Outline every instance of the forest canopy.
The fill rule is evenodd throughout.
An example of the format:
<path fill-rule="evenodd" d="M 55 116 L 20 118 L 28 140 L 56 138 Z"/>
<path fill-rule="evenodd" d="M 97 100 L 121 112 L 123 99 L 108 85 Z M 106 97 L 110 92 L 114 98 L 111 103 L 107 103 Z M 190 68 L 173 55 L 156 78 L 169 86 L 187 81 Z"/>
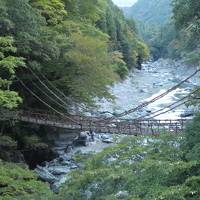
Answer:
<path fill-rule="evenodd" d="M 16 71 L 17 75 L 25 84 L 30 89 L 42 98 L 47 98 L 36 88 L 40 86 L 36 77 L 29 71 L 32 70 L 36 73 L 42 73 L 48 80 L 62 91 L 65 95 L 73 98 L 77 101 L 92 105 L 95 97 L 102 98 L 113 98 L 109 93 L 109 86 L 120 79 L 123 79 L 127 74 L 129 69 L 139 66 L 148 56 L 148 48 L 136 34 L 137 31 L 134 25 L 134 21 L 126 20 L 121 10 L 114 5 L 110 0 L 87 0 L 83 1 L 69 0 L 20 0 L 16 1 L 8 0 L 2 0 L 0 3 L 0 36 L 2 39 L 11 38 L 15 51 L 7 51 L 6 56 L 2 57 L 4 52 L 1 52 L 1 60 L 13 55 L 13 59 L 8 61 L 16 68 L 19 65 L 27 66 Z M 45 108 L 35 97 L 31 97 L 29 93 L 19 82 L 15 81 L 11 88 L 16 89 L 24 100 L 23 107 L 36 107 Z M 17 94 L 13 93 L 16 100 L 15 105 L 19 100 Z M 49 104 L 53 105 L 52 100 L 47 100 Z M 2 99 L 6 98 L 3 94 Z M 16 108 L 16 105 L 11 106 Z"/>

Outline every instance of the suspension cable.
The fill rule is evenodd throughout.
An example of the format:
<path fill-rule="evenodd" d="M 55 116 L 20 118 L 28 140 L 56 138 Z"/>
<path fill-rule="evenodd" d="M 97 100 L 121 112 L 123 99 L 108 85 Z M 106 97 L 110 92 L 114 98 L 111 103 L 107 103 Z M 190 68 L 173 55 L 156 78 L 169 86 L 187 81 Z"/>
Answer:
<path fill-rule="evenodd" d="M 17 79 L 26 90 L 33 96 L 46 106 L 52 110 L 56 113 L 68 119 L 76 124 L 77 124 L 82 127 L 82 124 L 80 124 L 76 121 L 73 119 L 69 117 L 63 113 L 54 108 L 46 102 L 43 100 L 28 87 L 26 85 L 17 75 L 16 77 Z"/>
<path fill-rule="evenodd" d="M 46 80 L 47 83 L 55 90 L 66 99 L 70 101 L 72 100 L 71 98 L 67 96 L 60 90 L 50 81 L 48 79 L 41 71 L 37 69 L 37 71 L 44 80 Z M 77 106 L 78 107 L 85 111 L 85 112 L 89 112 L 88 111 L 85 107 L 80 105 L 79 103 L 75 102 L 75 100 L 73 100 L 73 103 L 75 103 Z"/>
<path fill-rule="evenodd" d="M 30 68 L 28 68 L 33 75 L 46 89 L 54 96 L 61 102 L 66 106 L 68 106 L 65 101 L 62 100 L 64 99 L 62 99 L 49 88 L 39 77 L 40 76 L 37 76 L 35 72 L 32 72 L 34 71 Z"/>
<path fill-rule="evenodd" d="M 199 69 L 197 70 L 192 74 L 188 77 L 183 80 L 176 85 L 169 89 L 165 92 L 155 97 L 151 100 L 146 102 L 144 102 L 138 106 L 129 110 L 123 112 L 115 115 L 115 116 L 108 118 L 105 120 L 110 120 L 121 117 L 125 116 L 138 110 L 149 105 L 150 104 L 162 98 L 171 92 L 176 89 L 180 86 L 185 82 L 190 79 L 197 74 L 200 70 Z"/>
<path fill-rule="evenodd" d="M 168 110 L 155 115 L 149 118 L 146 119 L 149 120 L 161 115 L 162 115 L 171 111 L 178 107 L 179 107 L 185 104 L 191 100 L 187 100 L 169 109 Z"/>
<path fill-rule="evenodd" d="M 53 102 L 64 109 L 66 109 L 66 107 L 62 104 L 57 101 L 52 97 L 47 94 L 43 89 L 36 84 L 37 83 L 32 82 L 33 85 L 42 93 L 47 97 Z"/>
<path fill-rule="evenodd" d="M 72 103 L 78 107 L 76 108 L 80 108 L 82 111 L 91 113 L 91 111 L 90 111 L 75 100 L 74 98 L 66 96 L 61 90 L 60 90 L 50 81 L 48 79 L 41 71 L 36 68 L 37 71 L 44 80 L 56 91 L 62 96 L 66 99 L 70 101 L 70 102 L 74 102 Z M 103 113 L 98 111 L 96 113 L 101 115 L 105 113 Z M 79 112 L 77 112 L 80 114 L 83 114 Z"/>
<path fill-rule="evenodd" d="M 141 116 L 135 120 L 139 120 L 147 117 L 158 113 L 166 109 L 171 107 L 184 100 L 188 98 L 193 94 L 194 94 L 200 90 L 199 88 L 197 89 L 195 89 L 195 90 L 191 92 L 186 96 L 171 104 L 158 110 L 157 110 L 154 112 L 149 113 L 145 115 Z"/>

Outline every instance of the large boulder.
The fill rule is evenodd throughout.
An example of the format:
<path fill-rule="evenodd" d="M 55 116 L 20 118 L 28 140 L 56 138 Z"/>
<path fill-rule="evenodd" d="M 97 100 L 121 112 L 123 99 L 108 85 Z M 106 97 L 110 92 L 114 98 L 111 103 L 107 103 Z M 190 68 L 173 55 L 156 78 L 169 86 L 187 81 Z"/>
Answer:
<path fill-rule="evenodd" d="M 40 179 L 51 184 L 56 183 L 54 182 L 59 181 L 59 179 L 51 173 L 47 170 L 49 169 L 43 167 L 37 166 L 38 167 L 34 170 L 37 172 L 39 179 Z"/>
<path fill-rule="evenodd" d="M 87 146 L 89 144 L 90 140 L 90 133 L 87 131 L 83 132 L 81 132 L 78 137 L 74 139 L 73 144 L 73 145 L 77 146 L 80 145 Z"/>

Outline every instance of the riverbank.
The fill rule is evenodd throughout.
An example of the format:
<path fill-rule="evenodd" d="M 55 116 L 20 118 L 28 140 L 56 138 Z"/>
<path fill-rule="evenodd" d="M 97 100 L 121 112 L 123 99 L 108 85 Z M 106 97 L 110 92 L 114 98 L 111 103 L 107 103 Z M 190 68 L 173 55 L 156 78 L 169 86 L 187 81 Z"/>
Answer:
<path fill-rule="evenodd" d="M 56 153 L 58 154 L 58 157 L 53 160 L 49 162 L 44 162 L 40 167 L 39 164 L 35 170 L 39 176 L 40 180 L 45 181 L 49 183 L 52 190 L 57 193 L 59 192 L 59 188 L 69 179 L 68 174 L 75 170 L 80 169 L 84 167 L 83 163 L 87 160 L 93 156 L 91 155 L 97 154 L 101 152 L 106 148 L 117 145 L 125 136 L 118 135 L 102 134 L 95 134 L 91 139 L 91 136 L 87 135 L 87 132 L 83 132 L 86 136 L 85 141 L 75 138 L 69 145 L 69 141 L 57 141 Z M 72 142 L 77 140 L 81 142 L 78 143 Z M 62 145 L 65 143 L 65 146 Z M 87 145 L 84 144 L 87 143 Z"/>

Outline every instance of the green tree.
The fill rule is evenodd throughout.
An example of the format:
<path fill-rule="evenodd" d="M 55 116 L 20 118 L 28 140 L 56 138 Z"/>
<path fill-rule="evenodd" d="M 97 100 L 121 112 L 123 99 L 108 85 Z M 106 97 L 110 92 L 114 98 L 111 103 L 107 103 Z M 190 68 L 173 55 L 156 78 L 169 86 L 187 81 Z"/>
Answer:
<path fill-rule="evenodd" d="M 71 47 L 69 51 L 65 53 L 65 58 L 68 63 L 63 69 L 65 71 L 60 71 L 66 75 L 62 78 L 63 82 L 62 85 L 66 85 L 69 90 L 69 93 L 78 98 L 80 98 L 83 100 L 90 101 L 94 96 L 101 97 L 111 97 L 108 92 L 108 85 L 112 84 L 114 80 L 116 80 L 117 76 L 113 71 L 111 66 L 112 62 L 109 56 L 107 48 L 107 42 L 99 40 L 89 36 L 85 36 L 81 34 L 73 34 L 70 38 L 71 43 Z"/>
<path fill-rule="evenodd" d="M 63 1 L 61 0 L 32 0 L 31 2 L 32 6 L 38 9 L 43 17 L 44 17 L 49 25 L 55 25 L 64 21 L 67 15 L 67 11 L 65 9 L 65 5 Z"/>
<path fill-rule="evenodd" d="M 178 31 L 179 35 L 177 39 L 178 39 L 179 47 L 179 54 L 188 62 L 192 64 L 196 64 L 200 62 L 199 56 L 200 32 L 200 17 L 199 19 L 200 13 L 200 2 L 197 0 L 192 1 L 182 0 L 174 0 L 173 3 L 173 11 L 175 23 L 175 25 Z"/>
<path fill-rule="evenodd" d="M 19 105 L 18 104 L 22 102 L 22 100 L 19 96 L 18 93 L 10 90 L 10 87 L 15 76 L 16 69 L 19 67 L 25 67 L 24 59 L 20 57 L 13 56 L 12 53 L 16 53 L 16 49 L 13 45 L 14 41 L 12 37 L 0 37 L 0 107 L 3 108 L 8 108 L 10 109 L 15 108 Z"/>

